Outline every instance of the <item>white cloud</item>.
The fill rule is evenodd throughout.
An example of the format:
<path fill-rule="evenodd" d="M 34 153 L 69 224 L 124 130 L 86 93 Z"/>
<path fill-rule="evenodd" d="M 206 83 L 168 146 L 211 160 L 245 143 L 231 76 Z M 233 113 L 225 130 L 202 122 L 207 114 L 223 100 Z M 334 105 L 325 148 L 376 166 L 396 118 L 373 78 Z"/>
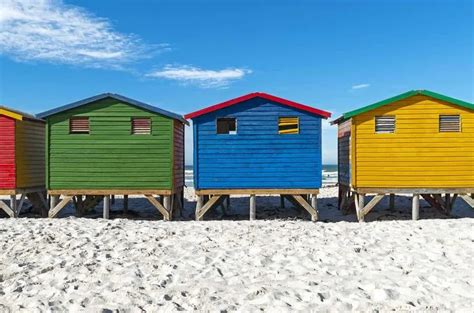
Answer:
<path fill-rule="evenodd" d="M 23 61 L 44 61 L 56 63 L 80 65 L 90 67 L 108 67 L 117 68 L 128 62 L 143 58 L 153 49 L 159 50 L 167 49 L 167 45 L 147 46 L 137 37 L 131 34 L 123 34 L 114 30 L 109 20 L 95 16 L 80 7 L 67 5 L 59 0 L 1 0 L 0 21 L 0 53 L 10 56 L 15 59 Z"/>
<path fill-rule="evenodd" d="M 154 71 L 147 74 L 146 77 L 162 78 L 179 81 L 188 84 L 194 84 L 204 88 L 224 87 L 228 85 L 233 81 L 241 79 L 246 75 L 252 73 L 252 70 L 237 68 L 230 68 L 219 70 L 207 70 L 190 66 L 180 66 L 167 65 L 163 69 Z"/>
<path fill-rule="evenodd" d="M 354 90 L 358 89 L 367 88 L 371 86 L 370 84 L 366 83 L 362 84 L 360 84 L 352 86 L 351 89 Z"/>

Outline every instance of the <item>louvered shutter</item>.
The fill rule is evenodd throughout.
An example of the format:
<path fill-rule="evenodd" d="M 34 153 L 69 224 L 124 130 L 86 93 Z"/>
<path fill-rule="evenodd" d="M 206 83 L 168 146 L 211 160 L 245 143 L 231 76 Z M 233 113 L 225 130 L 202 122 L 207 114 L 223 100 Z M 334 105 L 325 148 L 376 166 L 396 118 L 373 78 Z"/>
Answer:
<path fill-rule="evenodd" d="M 458 115 L 440 115 L 439 118 L 439 131 L 442 132 L 460 132 L 461 130 L 460 116 Z"/>
<path fill-rule="evenodd" d="M 298 117 L 279 117 L 278 124 L 278 133 L 281 134 L 298 134 L 299 132 L 299 121 Z"/>
<path fill-rule="evenodd" d="M 75 133 L 80 134 L 87 134 L 90 132 L 89 125 L 89 118 L 87 117 L 74 117 L 70 119 L 70 133 L 73 134 Z"/>
<path fill-rule="evenodd" d="M 151 134 L 151 120 L 148 118 L 133 118 L 132 121 L 132 134 L 141 135 Z"/>
<path fill-rule="evenodd" d="M 378 133 L 394 133 L 395 131 L 395 116 L 376 116 L 375 119 L 375 132 Z"/>

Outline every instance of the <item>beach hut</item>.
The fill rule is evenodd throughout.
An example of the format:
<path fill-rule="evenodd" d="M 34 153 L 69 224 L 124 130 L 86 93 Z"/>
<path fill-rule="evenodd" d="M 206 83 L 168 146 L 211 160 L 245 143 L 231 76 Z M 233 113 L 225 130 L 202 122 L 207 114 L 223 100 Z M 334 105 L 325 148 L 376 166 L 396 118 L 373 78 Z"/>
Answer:
<path fill-rule="evenodd" d="M 117 94 L 105 93 L 38 114 L 46 120 L 46 186 L 51 197 L 49 216 L 54 217 L 66 204 L 72 200 L 80 214 L 104 199 L 104 218 L 108 218 L 110 207 L 110 195 L 124 195 L 124 210 L 128 207 L 128 195 L 143 195 L 156 207 L 166 220 L 171 219 L 173 207 L 180 208 L 183 203 L 184 169 L 184 127 L 187 122 L 181 116 Z M 162 201 L 156 200 L 157 195 Z"/>
<path fill-rule="evenodd" d="M 45 163 L 44 162 L 44 137 L 45 125 L 43 120 L 38 119 L 33 116 L 4 106 L 0 106 L 0 195 L 6 196 L 10 196 L 10 202 L 8 206 L 6 202 L 0 200 L 0 208 L 4 210 L 10 217 L 17 217 L 20 213 L 26 198 L 35 206 L 45 210 L 47 206 L 44 193 L 45 189 L 44 182 Z"/>
<path fill-rule="evenodd" d="M 186 115 L 185 118 L 193 120 L 194 146 L 194 183 L 198 200 L 195 219 L 200 220 L 209 209 L 225 201 L 224 206 L 231 195 L 250 195 L 250 219 L 254 219 L 256 214 L 256 205 L 255 196 L 273 194 L 285 197 L 308 211 L 311 215 L 313 220 L 317 220 L 317 195 L 322 182 L 321 149 L 321 120 L 331 116 L 328 112 L 264 93 L 256 92 L 217 104 Z M 313 199 L 308 204 L 308 197 Z"/>
<path fill-rule="evenodd" d="M 421 196 L 432 206 L 449 213 L 455 200 L 460 197 L 474 207 L 474 200 L 470 194 L 474 193 L 474 104 L 425 90 L 414 90 L 346 113 L 331 123 L 338 125 L 338 161 L 339 206 L 347 211 L 354 202 L 359 221 L 363 221 L 366 214 L 386 195 L 390 196 L 390 207 L 394 207 L 394 194 L 409 194 L 413 195 L 412 214 L 413 219 L 419 219 L 419 197 Z M 376 194 L 366 205 L 363 197 L 368 194 Z"/>

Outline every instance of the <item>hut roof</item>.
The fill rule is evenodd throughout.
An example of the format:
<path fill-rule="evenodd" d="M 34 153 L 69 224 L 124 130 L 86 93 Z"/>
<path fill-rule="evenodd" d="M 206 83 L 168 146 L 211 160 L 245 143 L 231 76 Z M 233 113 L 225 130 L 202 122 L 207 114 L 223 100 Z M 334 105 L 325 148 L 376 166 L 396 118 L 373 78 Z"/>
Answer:
<path fill-rule="evenodd" d="M 118 94 L 110 93 L 104 93 L 78 101 L 50 110 L 41 113 L 36 116 L 42 118 L 46 118 L 53 115 L 69 110 L 82 106 L 86 105 L 93 102 L 108 98 L 116 99 L 117 100 L 148 111 L 172 118 L 188 125 L 189 124 L 183 117 L 179 115 L 156 107 Z"/>
<path fill-rule="evenodd" d="M 437 93 L 431 91 L 425 90 L 412 90 L 390 98 L 386 99 L 364 107 L 351 111 L 345 113 L 341 116 L 335 120 L 330 123 L 333 124 L 337 124 L 346 120 L 352 117 L 375 109 L 388 104 L 414 96 L 418 95 L 422 95 L 430 97 L 436 99 L 448 102 L 456 105 L 470 109 L 474 109 L 474 104 Z"/>
<path fill-rule="evenodd" d="M 44 122 L 44 120 L 37 118 L 34 116 L 30 114 L 6 107 L 7 106 L 0 105 L 0 115 L 4 115 L 17 120 L 28 120 L 40 122 Z"/>
<path fill-rule="evenodd" d="M 244 101 L 249 100 L 255 98 L 261 98 L 304 111 L 314 114 L 318 115 L 324 118 L 329 118 L 331 115 L 331 113 L 315 108 L 302 104 L 278 97 L 265 93 L 259 92 L 255 92 L 242 96 L 220 103 L 216 104 L 200 110 L 185 115 L 185 119 L 190 119 L 198 117 L 227 107 L 235 105 Z"/>

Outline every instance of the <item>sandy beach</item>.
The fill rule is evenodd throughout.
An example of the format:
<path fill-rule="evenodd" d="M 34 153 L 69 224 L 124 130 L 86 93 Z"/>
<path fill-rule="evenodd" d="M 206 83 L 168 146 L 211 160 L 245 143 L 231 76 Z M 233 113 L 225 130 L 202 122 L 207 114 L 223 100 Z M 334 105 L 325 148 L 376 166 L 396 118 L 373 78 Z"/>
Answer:
<path fill-rule="evenodd" d="M 471 312 L 474 304 L 474 274 L 472 270 L 474 255 L 473 211 L 459 199 L 451 218 L 444 217 L 422 202 L 419 221 L 410 221 L 410 198 L 397 197 L 397 210 L 388 211 L 384 201 L 367 218 L 367 223 L 356 223 L 354 214 L 343 215 L 337 210 L 336 188 L 322 188 L 319 202 L 321 222 L 311 223 L 305 213 L 288 206 L 285 210 L 279 208 L 279 197 L 257 197 L 257 221 L 248 222 L 248 198 L 232 198 L 230 216 L 222 217 L 219 212 L 211 212 L 204 222 L 192 222 L 194 203 L 191 189 L 186 196 L 188 200 L 181 221 L 165 222 L 158 220 L 159 216 L 144 199 L 131 199 L 130 209 L 136 212 L 122 219 L 120 198 L 115 203 L 111 220 L 100 219 L 100 209 L 86 218 L 71 217 L 72 211 L 70 207 L 57 219 L 23 218 L 16 219 L 0 218 L 0 236 L 2 252 L 0 256 L 0 311 L 10 312 L 53 311 L 123 312 L 158 311 L 267 311 L 272 312 L 309 311 L 435 311 Z"/>

